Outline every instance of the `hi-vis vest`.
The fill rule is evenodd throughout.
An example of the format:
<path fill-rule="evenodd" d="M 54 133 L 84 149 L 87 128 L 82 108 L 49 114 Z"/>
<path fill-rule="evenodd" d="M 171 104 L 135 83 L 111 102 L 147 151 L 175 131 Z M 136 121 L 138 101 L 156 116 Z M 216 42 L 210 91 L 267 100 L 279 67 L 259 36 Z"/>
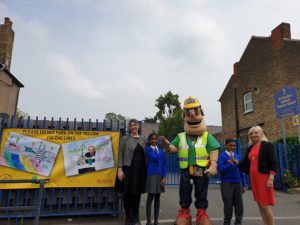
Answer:
<path fill-rule="evenodd" d="M 206 149 L 208 132 L 204 132 L 203 135 L 198 137 L 196 142 L 194 146 L 195 146 L 195 157 L 196 165 L 202 167 L 206 167 L 208 163 L 208 154 Z M 178 148 L 179 165 L 181 169 L 184 169 L 188 167 L 189 155 L 189 147 L 187 143 L 186 136 L 186 132 L 184 132 L 178 134 L 179 140 L 180 140 Z"/>

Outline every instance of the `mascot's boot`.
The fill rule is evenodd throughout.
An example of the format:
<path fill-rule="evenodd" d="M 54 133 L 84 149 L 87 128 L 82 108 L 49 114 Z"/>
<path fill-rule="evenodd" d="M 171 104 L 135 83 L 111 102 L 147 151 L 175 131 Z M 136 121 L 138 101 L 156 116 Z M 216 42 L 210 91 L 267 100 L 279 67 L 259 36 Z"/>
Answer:
<path fill-rule="evenodd" d="M 213 225 L 212 221 L 211 221 L 206 213 L 206 209 L 197 209 L 196 225 Z"/>
<path fill-rule="evenodd" d="M 190 209 L 188 209 L 180 208 L 182 209 L 178 210 L 178 215 L 174 223 L 176 225 L 191 225 L 191 220 Z"/>

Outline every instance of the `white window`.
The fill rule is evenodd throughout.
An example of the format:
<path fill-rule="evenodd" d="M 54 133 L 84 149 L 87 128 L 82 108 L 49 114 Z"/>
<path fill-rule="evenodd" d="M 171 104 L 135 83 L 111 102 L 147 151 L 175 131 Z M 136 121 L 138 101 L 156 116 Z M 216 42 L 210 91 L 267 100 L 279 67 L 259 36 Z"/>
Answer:
<path fill-rule="evenodd" d="M 253 111 L 252 102 L 252 97 L 251 92 L 249 92 L 245 94 L 244 97 L 244 109 L 245 113 L 248 112 Z"/>

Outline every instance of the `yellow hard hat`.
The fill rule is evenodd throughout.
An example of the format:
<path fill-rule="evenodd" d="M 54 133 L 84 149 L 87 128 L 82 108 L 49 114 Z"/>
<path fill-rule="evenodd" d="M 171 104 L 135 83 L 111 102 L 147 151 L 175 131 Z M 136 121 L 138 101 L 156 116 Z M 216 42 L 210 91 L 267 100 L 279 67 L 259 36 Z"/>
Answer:
<path fill-rule="evenodd" d="M 189 109 L 198 107 L 202 107 L 201 106 L 197 98 L 191 96 L 187 98 L 184 102 L 184 109 Z"/>

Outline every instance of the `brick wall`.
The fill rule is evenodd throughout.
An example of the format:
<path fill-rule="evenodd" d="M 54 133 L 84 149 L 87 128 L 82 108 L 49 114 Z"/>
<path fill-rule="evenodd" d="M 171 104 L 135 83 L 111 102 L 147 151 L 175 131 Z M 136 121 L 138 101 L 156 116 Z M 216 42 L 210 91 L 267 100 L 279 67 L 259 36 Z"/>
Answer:
<path fill-rule="evenodd" d="M 0 25 L 0 63 L 6 64 L 7 63 L 8 63 L 6 68 L 9 70 L 10 70 L 11 61 L 12 57 L 13 44 L 14 38 L 14 32 L 12 29 L 12 23 L 9 18 L 6 17 L 4 23 L 5 24 Z"/>
<path fill-rule="evenodd" d="M 289 30 L 283 30 L 282 43 L 281 45 L 274 46 L 274 38 L 270 37 L 252 37 L 240 60 L 236 66 L 234 74 L 230 79 L 220 99 L 222 114 L 222 139 L 231 136 L 235 136 L 236 132 L 234 106 L 233 89 L 236 88 L 239 128 L 241 129 L 240 134 L 241 139 L 246 141 L 249 127 L 262 123 L 265 132 L 269 140 L 274 140 L 282 136 L 282 132 L 280 119 L 276 119 L 274 96 L 283 86 L 296 87 L 299 103 L 300 91 L 300 40 L 292 40 L 288 38 Z M 251 92 L 252 97 L 253 111 L 245 114 L 243 97 L 246 92 Z M 297 128 L 292 125 L 292 117 L 288 117 L 284 119 L 287 136 L 293 135 L 297 135 Z M 290 28 L 285 23 L 284 28 Z M 279 26 L 275 29 L 283 28 Z"/>

